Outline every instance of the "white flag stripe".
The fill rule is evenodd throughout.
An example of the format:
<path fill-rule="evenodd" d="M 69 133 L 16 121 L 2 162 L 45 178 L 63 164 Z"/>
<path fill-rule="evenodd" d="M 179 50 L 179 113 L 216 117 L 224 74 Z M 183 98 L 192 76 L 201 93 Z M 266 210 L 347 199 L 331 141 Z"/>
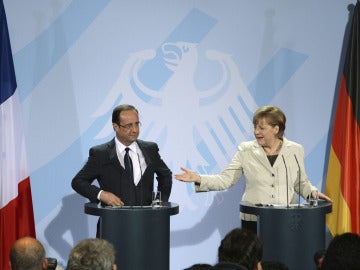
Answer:
<path fill-rule="evenodd" d="M 0 106 L 1 114 L 0 126 L 1 134 L 1 142 L 0 149 L 1 153 L 0 168 L 0 174 L 1 180 L 0 182 L 1 188 L 0 209 L 6 205 L 18 195 L 18 183 L 28 177 L 25 143 L 22 121 L 20 102 L 17 91 L 15 93 Z"/>

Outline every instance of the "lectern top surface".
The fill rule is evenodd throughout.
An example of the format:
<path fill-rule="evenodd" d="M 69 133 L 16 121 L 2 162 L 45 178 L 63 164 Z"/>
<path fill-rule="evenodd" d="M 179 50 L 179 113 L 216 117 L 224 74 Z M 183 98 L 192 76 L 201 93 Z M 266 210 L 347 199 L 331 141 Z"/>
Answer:
<path fill-rule="evenodd" d="M 92 215 L 98 216 L 102 216 L 103 215 L 105 211 L 147 211 L 145 212 L 152 211 L 164 211 L 168 213 L 170 215 L 174 215 L 179 213 L 179 205 L 175 203 L 169 202 L 164 202 L 162 206 L 161 207 L 157 206 L 158 207 L 146 206 L 114 206 L 116 207 L 106 206 L 104 207 L 96 203 L 85 203 L 84 207 L 85 209 L 85 213 Z"/>
<path fill-rule="evenodd" d="M 318 206 L 313 206 L 307 203 L 305 204 L 288 204 L 290 205 L 284 204 L 254 204 L 247 202 L 242 201 L 241 203 L 240 201 L 240 211 L 243 213 L 252 214 L 256 215 L 261 213 L 265 211 L 277 211 L 275 210 L 282 211 L 319 211 L 325 213 L 330 213 L 332 210 L 332 204 L 328 202 L 324 201 L 319 201 L 319 202 Z"/>

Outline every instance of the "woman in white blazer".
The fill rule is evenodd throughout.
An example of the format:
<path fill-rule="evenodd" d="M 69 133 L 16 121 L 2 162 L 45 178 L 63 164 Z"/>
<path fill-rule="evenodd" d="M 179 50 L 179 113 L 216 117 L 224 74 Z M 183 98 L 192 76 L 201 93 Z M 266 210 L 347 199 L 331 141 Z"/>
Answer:
<path fill-rule="evenodd" d="M 241 175 L 245 176 L 246 185 L 242 200 L 255 204 L 279 204 L 296 203 L 297 198 L 296 193 L 300 193 L 303 198 L 308 199 L 311 197 L 323 199 L 331 202 L 331 199 L 324 194 L 318 191 L 310 182 L 307 176 L 304 165 L 304 149 L 300 144 L 287 140 L 284 136 L 286 121 L 286 117 L 282 110 L 274 106 L 262 106 L 254 114 L 253 119 L 255 140 L 241 143 L 235 155 L 228 166 L 219 174 L 215 175 L 200 175 L 195 172 L 184 168 L 180 169 L 185 172 L 181 174 L 175 174 L 175 179 L 186 182 L 194 182 L 196 191 L 212 191 L 228 189 L 241 179 Z M 256 216 L 241 213 L 242 227 L 256 231 Z"/>

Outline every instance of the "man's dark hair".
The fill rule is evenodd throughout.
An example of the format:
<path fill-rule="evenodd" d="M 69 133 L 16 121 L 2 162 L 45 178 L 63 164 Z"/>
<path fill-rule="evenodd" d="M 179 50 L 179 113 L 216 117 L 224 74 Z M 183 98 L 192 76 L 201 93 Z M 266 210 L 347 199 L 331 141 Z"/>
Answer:
<path fill-rule="evenodd" d="M 246 267 L 248 269 L 254 269 L 257 263 L 261 261 L 262 258 L 263 246 L 256 234 L 249 230 L 239 228 L 235 228 L 227 234 L 221 242 L 221 244 L 218 249 L 218 262 L 229 262 L 239 264 Z"/>
<path fill-rule="evenodd" d="M 132 105 L 126 104 L 123 104 L 119 105 L 113 109 L 112 118 L 112 123 L 119 124 L 120 124 L 120 113 L 123 111 L 132 110 L 136 111 L 137 114 L 138 112 L 138 110 Z"/>
<path fill-rule="evenodd" d="M 337 270 L 341 269 L 352 270 L 360 270 L 360 235 L 353 233 L 344 233 L 334 237 L 327 248 L 321 269 L 324 270 Z"/>
<path fill-rule="evenodd" d="M 212 265 L 205 263 L 196 263 L 189 267 L 182 270 L 206 270 L 213 269 Z"/>

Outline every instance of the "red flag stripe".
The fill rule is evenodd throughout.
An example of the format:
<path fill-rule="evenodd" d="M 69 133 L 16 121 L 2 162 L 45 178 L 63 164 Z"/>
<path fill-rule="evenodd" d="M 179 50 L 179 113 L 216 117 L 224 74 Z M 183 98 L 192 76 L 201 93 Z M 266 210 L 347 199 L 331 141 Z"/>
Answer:
<path fill-rule="evenodd" d="M 31 193 L 30 180 L 31 179 L 27 178 L 18 184 L 18 190 L 19 192 L 17 197 L 11 201 L 4 207 L 0 209 L 0 229 L 1 236 L 0 247 L 1 252 L 0 255 L 0 261 L 2 262 L 1 269 L 8 269 L 9 253 L 13 241 L 23 236 L 35 236 L 35 229 Z"/>

